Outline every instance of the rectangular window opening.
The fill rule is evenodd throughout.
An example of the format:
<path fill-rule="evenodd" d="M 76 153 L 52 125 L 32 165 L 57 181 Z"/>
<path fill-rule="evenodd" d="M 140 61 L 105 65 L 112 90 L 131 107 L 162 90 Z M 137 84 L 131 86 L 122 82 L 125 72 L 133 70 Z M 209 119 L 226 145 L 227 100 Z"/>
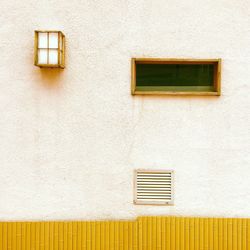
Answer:
<path fill-rule="evenodd" d="M 132 58 L 132 94 L 170 94 L 180 95 L 184 94 L 193 95 L 220 95 L 220 69 L 221 59 L 165 59 L 153 58 L 149 59 L 143 58 Z"/>

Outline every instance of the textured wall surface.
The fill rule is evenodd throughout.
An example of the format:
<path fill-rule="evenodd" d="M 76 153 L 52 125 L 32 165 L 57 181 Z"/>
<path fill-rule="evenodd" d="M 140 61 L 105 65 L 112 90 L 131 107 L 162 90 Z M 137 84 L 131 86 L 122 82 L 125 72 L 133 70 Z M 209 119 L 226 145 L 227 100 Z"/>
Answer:
<path fill-rule="evenodd" d="M 77 250 L 161 250 L 172 250 L 176 249 L 181 250 L 248 250 L 250 239 L 250 219 L 233 218 L 228 218 L 174 217 L 151 216 L 147 217 L 138 217 L 137 220 L 131 221 L 122 220 L 120 221 L 82 221 L 30 222 L 0 222 L 0 250 L 18 250 L 22 249 L 27 250 Z"/>
<path fill-rule="evenodd" d="M 250 155 L 249 151 L 250 141 L 250 69 L 250 2 L 240 0 L 182 0 L 178 1 L 164 0 L 118 0 L 56 1 L 10 0 L 0 2 L 0 164 L 0 220 L 69 219 L 129 219 L 141 215 L 234 216 L 250 216 Z M 130 61 L 132 57 L 222 58 L 222 97 L 190 97 L 130 96 Z M 175 205 L 170 207 L 162 206 L 133 206 L 133 172 L 135 168 L 152 169 L 173 169 L 175 173 Z M 60 29 L 66 34 L 66 68 L 62 70 L 41 69 L 33 65 L 34 29 Z"/>

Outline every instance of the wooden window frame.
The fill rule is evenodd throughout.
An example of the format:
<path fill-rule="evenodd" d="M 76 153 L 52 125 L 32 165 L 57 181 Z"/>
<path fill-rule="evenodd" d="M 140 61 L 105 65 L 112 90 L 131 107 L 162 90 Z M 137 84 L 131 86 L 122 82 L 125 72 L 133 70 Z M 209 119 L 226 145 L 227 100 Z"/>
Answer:
<path fill-rule="evenodd" d="M 221 94 L 221 59 L 186 59 L 166 58 L 132 58 L 131 61 L 131 94 L 134 95 L 182 95 L 215 96 L 220 96 Z M 188 64 L 186 65 L 195 64 L 213 64 L 217 67 L 215 67 L 214 76 L 214 91 L 162 91 L 156 90 L 144 91 L 136 90 L 136 64 Z"/>

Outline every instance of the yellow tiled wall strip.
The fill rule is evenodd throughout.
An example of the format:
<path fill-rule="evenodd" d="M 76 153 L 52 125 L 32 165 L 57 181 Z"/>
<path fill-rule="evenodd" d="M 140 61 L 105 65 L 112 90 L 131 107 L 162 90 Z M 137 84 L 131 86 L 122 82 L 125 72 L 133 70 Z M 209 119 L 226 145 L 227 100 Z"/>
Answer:
<path fill-rule="evenodd" d="M 75 250 L 115 249 L 137 249 L 137 223 L 129 221 L 113 221 L 101 222 L 95 221 L 97 222 L 4 222 L 0 223 L 0 250 L 8 250 L 12 249 L 17 250 Z"/>
<path fill-rule="evenodd" d="M 175 250 L 250 250 L 250 219 L 244 219 L 212 218 L 195 218 L 173 217 L 140 217 L 138 220 L 139 225 L 138 229 L 139 237 L 139 250 L 156 250 L 160 249 Z"/>
<path fill-rule="evenodd" d="M 84 221 L 78 222 L 0 222 L 0 250 L 84 250 L 159 250 L 163 249 L 170 250 L 250 250 L 250 219 L 210 218 L 163 217 L 140 217 L 135 221 L 99 221 L 89 222 Z"/>

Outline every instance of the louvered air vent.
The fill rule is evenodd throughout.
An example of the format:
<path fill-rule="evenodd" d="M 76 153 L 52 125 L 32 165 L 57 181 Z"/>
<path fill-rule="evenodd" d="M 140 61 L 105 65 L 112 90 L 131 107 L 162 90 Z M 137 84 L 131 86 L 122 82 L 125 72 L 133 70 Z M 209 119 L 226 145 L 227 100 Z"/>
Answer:
<path fill-rule="evenodd" d="M 160 205 L 168 205 L 173 204 L 173 171 L 160 171 L 140 170 L 135 170 L 135 204 Z"/>

